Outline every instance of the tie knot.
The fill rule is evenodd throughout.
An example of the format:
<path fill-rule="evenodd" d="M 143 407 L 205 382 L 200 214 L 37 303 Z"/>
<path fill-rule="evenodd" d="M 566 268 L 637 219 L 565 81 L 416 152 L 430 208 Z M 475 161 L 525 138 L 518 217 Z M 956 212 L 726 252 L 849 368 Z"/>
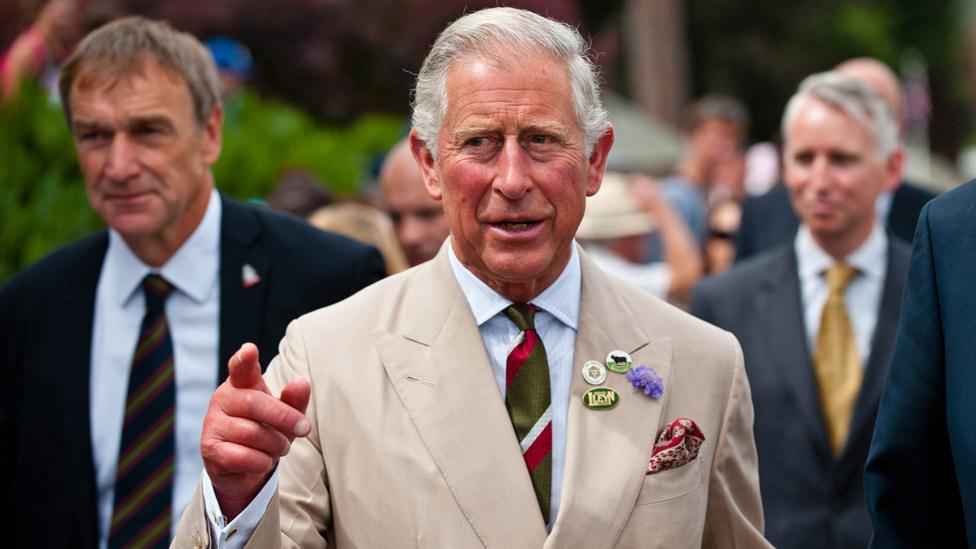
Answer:
<path fill-rule="evenodd" d="M 142 281 L 142 286 L 146 300 L 146 304 L 148 308 L 158 307 L 164 303 L 175 287 L 163 277 L 157 274 L 148 274 Z"/>
<path fill-rule="evenodd" d="M 537 307 L 531 304 L 512 304 L 503 311 L 506 316 L 514 323 L 519 330 L 523 331 L 535 329 L 534 322 L 534 317 Z"/>
<path fill-rule="evenodd" d="M 845 264 L 836 264 L 827 269 L 826 276 L 828 287 L 830 293 L 840 293 L 844 291 L 851 280 L 858 272 L 856 268 Z"/>

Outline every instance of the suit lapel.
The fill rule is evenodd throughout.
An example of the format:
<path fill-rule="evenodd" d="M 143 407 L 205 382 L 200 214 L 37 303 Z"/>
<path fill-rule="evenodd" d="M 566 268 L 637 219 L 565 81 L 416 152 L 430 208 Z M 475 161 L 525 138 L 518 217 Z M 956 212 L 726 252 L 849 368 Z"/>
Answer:
<path fill-rule="evenodd" d="M 68 477 L 77 480 L 65 488 L 71 495 L 71 508 L 76 512 L 79 522 L 80 543 L 87 548 L 89 541 L 98 539 L 98 530 L 95 468 L 91 443 L 90 414 L 90 389 L 91 345 L 96 291 L 104 257 L 108 243 L 107 233 L 100 233 L 63 288 L 56 314 L 50 315 L 51 334 L 57 334 L 57 344 L 50 345 L 51 359 L 47 367 L 54 369 L 52 376 L 61 412 L 64 457 L 60 462 L 69 469 Z"/>
<path fill-rule="evenodd" d="M 865 369 L 862 385 L 853 413 L 850 434 L 850 441 L 855 441 L 863 437 L 871 438 L 873 432 L 874 418 L 884 385 L 888 365 L 891 360 L 900 311 L 900 304 L 908 269 L 909 251 L 901 249 L 903 244 L 893 242 L 890 238 L 887 253 L 888 264 L 875 331 L 872 337 L 871 350 Z M 849 441 L 846 448 L 850 448 L 854 445 Z"/>
<path fill-rule="evenodd" d="M 227 363 L 233 353 L 246 341 L 259 342 L 262 313 L 272 275 L 269 253 L 257 244 L 263 228 L 256 214 L 221 195 L 222 211 L 220 238 L 220 268 L 219 277 L 220 289 L 219 352 L 218 356 L 219 374 L 218 384 L 227 378 Z M 260 281 L 246 288 L 244 276 L 247 266 L 260 276 Z M 271 357 L 262 355 L 262 365 L 266 366 Z"/>
<path fill-rule="evenodd" d="M 579 329 L 577 335 L 567 423 L 567 444 L 559 514 L 546 547 L 612 547 L 629 517 L 644 478 L 668 393 L 667 389 L 671 367 L 672 341 L 667 337 L 651 340 L 629 320 L 636 318 L 654 318 L 654 310 L 634 311 L 626 300 L 616 292 L 599 268 L 581 253 L 582 273 L 582 292 Z M 615 349 L 631 353 L 635 366 L 643 364 L 653 368 L 664 381 L 665 395 L 658 401 L 636 392 L 623 375 L 610 372 L 603 386 L 612 387 L 621 395 L 617 407 L 602 411 L 587 409 L 582 402 L 582 395 L 591 388 L 577 372 L 587 360 L 605 361 L 607 354 Z"/>
<path fill-rule="evenodd" d="M 769 327 L 764 335 L 774 369 L 793 396 L 809 432 L 815 439 L 815 446 L 821 450 L 825 459 L 831 456 L 827 441 L 810 351 L 805 333 L 796 257 L 793 246 L 789 245 L 781 249 L 781 257 L 768 272 L 762 281 L 757 313 L 767 315 L 768 321 L 762 324 Z"/>
<path fill-rule="evenodd" d="M 437 258 L 421 268 L 427 271 L 416 275 L 421 281 L 404 302 L 401 310 L 408 311 L 400 333 L 376 332 L 373 339 L 389 378 L 462 511 L 483 544 L 492 547 L 540 547 L 547 534 L 526 467 L 496 382 L 474 317 L 451 272 L 445 247 Z M 491 478 L 492 488 L 485 490 L 485 478 Z"/>

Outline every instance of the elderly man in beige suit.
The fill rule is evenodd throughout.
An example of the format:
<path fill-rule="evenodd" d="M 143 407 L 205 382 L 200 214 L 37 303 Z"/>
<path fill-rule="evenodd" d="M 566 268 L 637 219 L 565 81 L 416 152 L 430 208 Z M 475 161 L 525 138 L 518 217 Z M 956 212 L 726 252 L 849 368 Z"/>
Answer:
<path fill-rule="evenodd" d="M 413 547 L 456 548 L 764 547 L 749 389 L 736 339 L 601 271 L 572 241 L 588 197 L 598 191 L 613 138 L 581 36 L 570 27 L 522 10 L 495 7 L 459 18 L 440 35 L 419 74 L 410 143 L 432 197 L 443 202 L 452 235 L 435 259 L 374 285 L 342 303 L 304 316 L 293 323 L 262 380 L 256 350 L 247 344 L 231 360 L 229 381 L 216 390 L 205 422 L 202 449 L 206 470 L 193 504 L 183 517 L 174 546 L 263 547 Z"/>

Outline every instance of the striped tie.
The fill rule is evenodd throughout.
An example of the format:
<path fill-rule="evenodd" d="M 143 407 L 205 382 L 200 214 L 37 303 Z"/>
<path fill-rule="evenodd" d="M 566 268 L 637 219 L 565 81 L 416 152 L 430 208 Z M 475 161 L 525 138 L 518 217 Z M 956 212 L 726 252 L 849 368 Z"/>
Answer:
<path fill-rule="evenodd" d="M 505 402 L 530 475 L 544 521 L 548 523 L 550 508 L 550 492 L 552 468 L 552 439 L 550 385 L 549 371 L 545 348 L 534 326 L 534 316 L 537 309 L 534 305 L 513 304 L 503 312 L 520 330 L 507 357 L 506 370 L 506 393 Z"/>
<path fill-rule="evenodd" d="M 149 274 L 142 282 L 146 306 L 138 342 L 132 361 L 114 492 L 114 503 L 109 535 L 109 548 L 166 546 L 170 534 L 172 487 L 174 468 L 174 411 L 175 397 L 173 348 L 164 305 L 174 287 L 159 275 Z"/>

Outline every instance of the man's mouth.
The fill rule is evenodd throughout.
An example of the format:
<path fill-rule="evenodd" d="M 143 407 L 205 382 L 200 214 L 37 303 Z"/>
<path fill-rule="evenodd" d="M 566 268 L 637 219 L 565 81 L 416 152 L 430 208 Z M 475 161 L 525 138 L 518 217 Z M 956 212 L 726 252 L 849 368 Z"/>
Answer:
<path fill-rule="evenodd" d="M 506 230 L 515 232 L 520 231 L 528 230 L 539 222 L 535 221 L 520 221 L 514 222 L 510 221 L 506 221 L 495 224 Z"/>

